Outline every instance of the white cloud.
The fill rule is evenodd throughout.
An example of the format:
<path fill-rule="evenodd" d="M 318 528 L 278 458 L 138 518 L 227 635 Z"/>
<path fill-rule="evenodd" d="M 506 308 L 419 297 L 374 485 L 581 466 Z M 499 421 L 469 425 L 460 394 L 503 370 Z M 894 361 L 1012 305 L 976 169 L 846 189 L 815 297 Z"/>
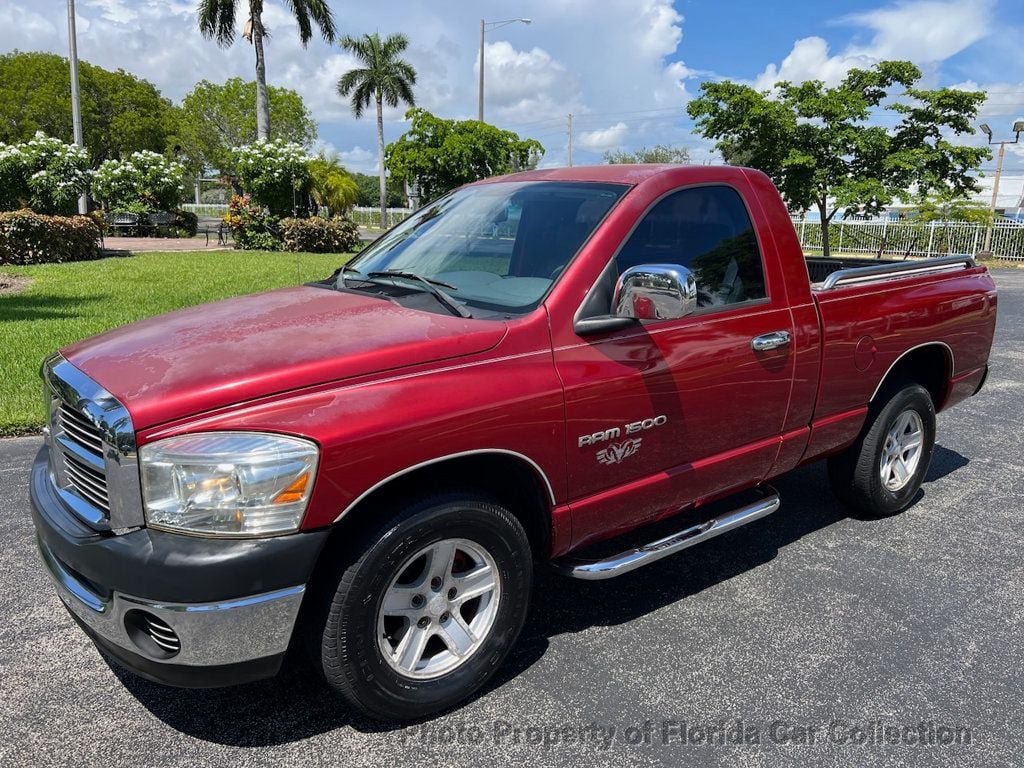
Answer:
<path fill-rule="evenodd" d="M 628 133 L 628 126 L 623 122 L 619 122 L 607 128 L 583 132 L 578 137 L 579 146 L 598 152 L 613 149 L 622 145 Z"/>
<path fill-rule="evenodd" d="M 570 74 L 566 67 L 542 48 L 534 47 L 528 51 L 515 49 L 508 41 L 499 41 L 485 45 L 485 114 L 498 116 L 502 122 L 517 123 L 561 117 L 574 110 L 578 111 L 582 108 L 579 84 L 575 76 Z M 474 70 L 479 74 L 479 64 Z"/>
<path fill-rule="evenodd" d="M 851 68 L 870 66 L 884 59 L 910 60 L 925 67 L 944 61 L 985 37 L 993 26 L 993 0 L 912 0 L 870 11 L 846 15 L 836 20 L 838 24 L 862 27 L 873 34 L 868 44 L 851 44 L 838 54 L 831 54 L 827 41 L 817 36 L 799 39 L 780 65 L 769 64 L 755 80 L 755 87 L 766 90 L 779 80 L 798 82 L 815 78 L 832 85 L 839 82 Z"/>

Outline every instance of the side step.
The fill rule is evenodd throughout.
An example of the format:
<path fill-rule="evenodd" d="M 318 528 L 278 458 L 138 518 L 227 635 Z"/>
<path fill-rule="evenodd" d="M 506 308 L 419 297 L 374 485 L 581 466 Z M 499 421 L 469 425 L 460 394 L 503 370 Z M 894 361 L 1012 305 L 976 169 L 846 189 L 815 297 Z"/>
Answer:
<path fill-rule="evenodd" d="M 565 558 L 554 563 L 555 567 L 564 575 L 585 580 L 602 580 L 612 578 L 632 571 L 773 513 L 779 508 L 781 502 L 777 491 L 769 486 L 764 489 L 765 494 L 763 498 L 725 514 L 644 545 L 601 560 L 586 560 L 575 558 Z"/>

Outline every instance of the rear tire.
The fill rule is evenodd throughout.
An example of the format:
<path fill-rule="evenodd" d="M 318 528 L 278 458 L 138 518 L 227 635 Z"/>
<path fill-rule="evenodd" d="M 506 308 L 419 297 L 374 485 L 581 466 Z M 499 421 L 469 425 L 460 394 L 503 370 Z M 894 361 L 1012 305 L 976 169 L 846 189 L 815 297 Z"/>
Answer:
<path fill-rule="evenodd" d="M 505 507 L 485 497 L 465 492 L 436 496 L 414 502 L 398 511 L 388 522 L 353 545 L 335 572 L 334 587 L 325 591 L 307 630 L 307 645 L 328 683 L 354 708 L 376 720 L 407 721 L 426 717 L 461 703 L 485 684 L 501 665 L 518 636 L 527 613 L 532 577 L 532 551 L 522 525 Z"/>
<path fill-rule="evenodd" d="M 880 401 L 883 405 L 870 408 L 865 426 L 859 438 L 849 449 L 828 459 L 828 475 L 833 492 L 847 505 L 870 517 L 882 517 L 898 513 L 910 506 L 919 490 L 929 467 L 933 452 L 936 432 L 935 409 L 928 391 L 918 384 L 907 383 L 889 388 L 889 397 Z"/>

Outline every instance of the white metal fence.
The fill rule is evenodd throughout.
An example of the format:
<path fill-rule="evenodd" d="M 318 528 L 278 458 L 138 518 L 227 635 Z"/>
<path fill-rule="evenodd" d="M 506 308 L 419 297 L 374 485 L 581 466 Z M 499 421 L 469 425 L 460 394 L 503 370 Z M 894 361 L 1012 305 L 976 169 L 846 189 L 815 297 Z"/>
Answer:
<path fill-rule="evenodd" d="M 187 203 L 180 206 L 184 210 L 194 212 L 197 216 L 223 216 L 228 213 L 228 204 L 201 204 Z"/>
<path fill-rule="evenodd" d="M 366 207 L 356 206 L 351 210 L 349 215 L 351 219 L 361 226 L 379 228 L 381 227 L 380 218 L 380 209 L 377 207 Z M 387 226 L 393 226 L 406 218 L 413 213 L 412 209 L 402 208 L 387 208 L 387 215 L 388 219 Z"/>
<path fill-rule="evenodd" d="M 863 221 L 833 221 L 829 226 L 829 241 L 832 253 L 864 253 L 905 256 L 975 255 L 985 247 L 988 225 L 963 222 Z M 1010 221 L 999 221 L 992 226 L 990 249 L 997 258 L 1024 261 L 1024 224 Z M 822 249 L 822 230 L 820 222 L 792 218 L 803 249 L 813 251 Z"/>

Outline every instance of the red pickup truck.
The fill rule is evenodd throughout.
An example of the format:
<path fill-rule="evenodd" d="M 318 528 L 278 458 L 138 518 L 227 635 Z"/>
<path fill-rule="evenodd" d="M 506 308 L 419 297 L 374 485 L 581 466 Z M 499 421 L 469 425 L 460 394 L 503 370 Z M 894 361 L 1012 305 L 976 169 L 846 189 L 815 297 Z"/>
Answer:
<path fill-rule="evenodd" d="M 456 704 L 477 690 L 501 664 L 524 623 L 535 564 L 548 561 L 572 578 L 599 579 L 619 575 L 775 511 L 780 501 L 768 482 L 800 465 L 827 457 L 834 492 L 861 512 L 887 516 L 912 504 L 931 460 L 937 413 L 978 392 L 986 377 L 998 300 L 992 278 L 968 256 L 903 262 L 804 259 L 784 204 L 766 175 L 736 167 L 604 166 L 527 172 L 466 186 L 421 209 L 324 281 L 178 311 L 76 343 L 44 362 L 49 427 L 30 482 L 41 556 L 71 614 L 104 653 L 146 678 L 184 687 L 226 685 L 274 675 L 289 647 L 306 647 L 330 684 L 354 707 L 376 718 L 401 720 L 425 716 Z"/>

